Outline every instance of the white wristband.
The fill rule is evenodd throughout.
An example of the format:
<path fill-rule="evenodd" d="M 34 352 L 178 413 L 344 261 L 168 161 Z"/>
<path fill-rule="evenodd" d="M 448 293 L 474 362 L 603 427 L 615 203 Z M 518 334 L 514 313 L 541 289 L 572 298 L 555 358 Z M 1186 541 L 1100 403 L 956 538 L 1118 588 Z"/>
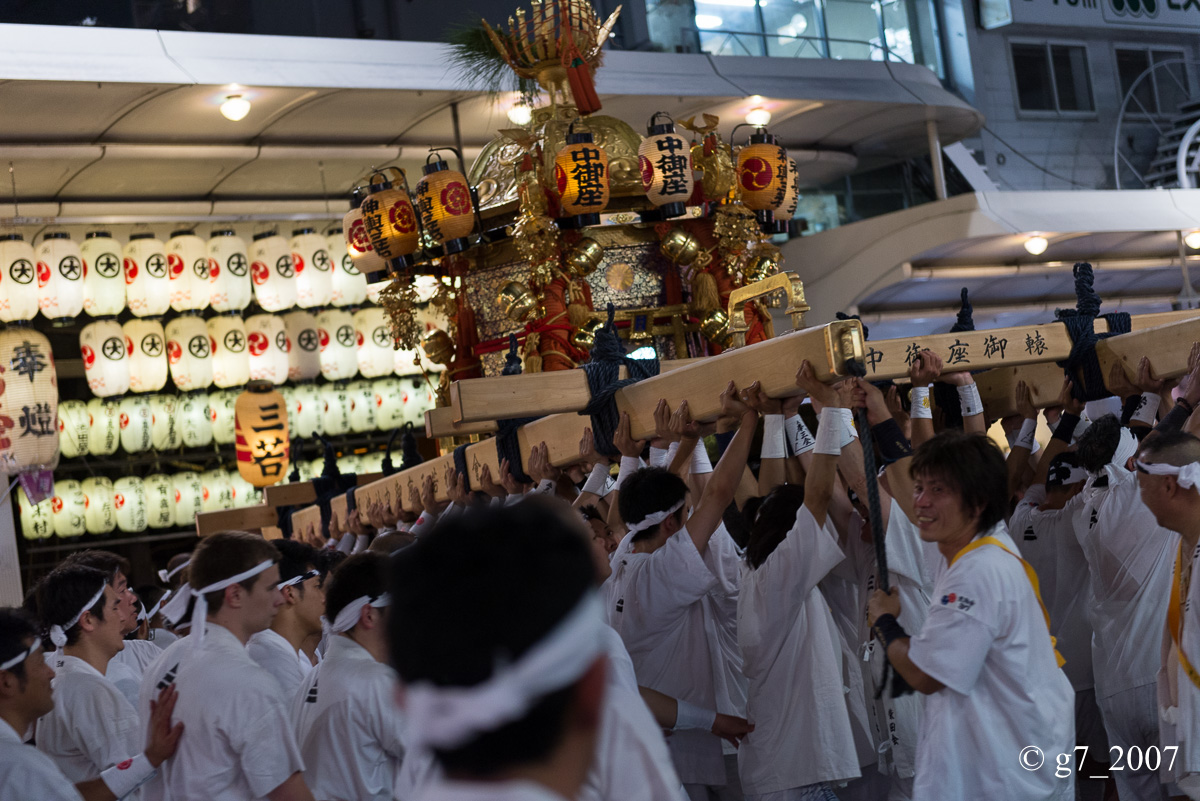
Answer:
<path fill-rule="evenodd" d="M 972 383 L 966 385 L 957 387 L 959 398 L 961 413 L 964 418 L 976 415 L 982 414 L 984 409 L 978 388 L 976 384 Z"/>
<path fill-rule="evenodd" d="M 620 466 L 615 488 L 619 490 L 628 477 L 641 468 L 641 460 L 637 457 L 622 456 L 620 462 Z"/>
<path fill-rule="evenodd" d="M 812 450 L 815 446 L 815 439 L 798 413 L 785 419 L 785 425 L 787 440 L 792 454 L 798 456 Z"/>
<path fill-rule="evenodd" d="M 593 494 L 599 496 L 603 493 L 605 485 L 609 477 L 609 465 L 602 463 L 597 463 L 592 469 L 583 487 L 583 492 Z"/>
<path fill-rule="evenodd" d="M 1037 425 L 1037 420 L 1027 418 L 1023 420 L 1021 428 L 1010 447 L 1020 447 L 1033 451 L 1036 441 L 1034 437 Z"/>
<path fill-rule="evenodd" d="M 651 446 L 649 453 L 648 465 L 652 467 L 666 467 L 668 462 L 668 449 Z"/>
<path fill-rule="evenodd" d="M 761 459 L 776 458 L 781 459 L 786 457 L 786 444 L 784 436 L 785 425 L 783 414 L 766 414 L 763 419 L 763 434 L 761 452 Z"/>
<path fill-rule="evenodd" d="M 551 479 L 541 479 L 533 491 L 534 494 L 553 494 L 556 490 L 556 482 Z"/>
<path fill-rule="evenodd" d="M 669 469 L 675 458 L 681 445 L 680 441 L 676 440 L 670 444 L 667 450 L 666 460 L 663 466 Z"/>
<path fill-rule="evenodd" d="M 143 784 L 155 775 L 156 769 L 152 767 L 144 753 L 122 762 L 102 772 L 100 778 L 117 799 L 123 798 L 136 790 Z"/>
<path fill-rule="evenodd" d="M 682 700 L 677 700 L 677 719 L 672 731 L 693 730 L 711 731 L 715 721 L 717 712 L 699 707 Z"/>
<path fill-rule="evenodd" d="M 1137 422 L 1153 426 L 1159 406 L 1162 398 L 1157 394 L 1146 392 L 1141 394 L 1141 400 L 1138 407 L 1131 418 L 1131 422 Z"/>
<path fill-rule="evenodd" d="M 846 427 L 844 412 L 848 414 L 850 410 L 832 407 L 822 409 L 815 440 L 814 452 L 818 454 L 838 456 L 841 452 L 842 447 L 850 441 L 845 435 Z"/>
<path fill-rule="evenodd" d="M 700 439 L 693 450 L 690 467 L 690 473 L 694 475 L 707 474 L 713 472 L 711 462 L 703 439 Z"/>
<path fill-rule="evenodd" d="M 506 507 L 511 506 L 525 499 L 525 493 L 514 493 L 506 496 L 504 500 L 504 506 Z"/>
<path fill-rule="evenodd" d="M 910 417 L 913 419 L 932 419 L 932 409 L 930 399 L 930 387 L 913 387 L 910 396 L 911 406 Z"/>

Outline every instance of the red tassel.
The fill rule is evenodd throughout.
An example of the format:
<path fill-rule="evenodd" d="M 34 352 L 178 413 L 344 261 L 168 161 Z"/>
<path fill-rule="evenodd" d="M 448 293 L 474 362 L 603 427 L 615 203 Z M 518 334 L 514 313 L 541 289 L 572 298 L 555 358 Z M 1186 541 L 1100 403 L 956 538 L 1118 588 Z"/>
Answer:
<path fill-rule="evenodd" d="M 600 110 L 601 104 L 594 86 L 594 81 L 589 68 L 585 61 L 579 56 L 575 54 L 571 64 L 567 69 L 569 84 L 576 107 L 581 116 L 586 116 Z"/>

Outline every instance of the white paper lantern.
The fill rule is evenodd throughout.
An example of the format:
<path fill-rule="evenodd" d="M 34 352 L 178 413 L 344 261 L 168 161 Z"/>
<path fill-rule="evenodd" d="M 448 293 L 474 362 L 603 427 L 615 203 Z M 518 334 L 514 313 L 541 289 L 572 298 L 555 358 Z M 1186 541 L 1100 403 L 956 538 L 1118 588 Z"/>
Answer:
<path fill-rule="evenodd" d="M 385 454 L 381 451 L 373 451 L 360 456 L 359 471 L 360 475 L 372 474 L 381 472 Z"/>
<path fill-rule="evenodd" d="M 43 334 L 27 326 L 12 326 L 0 332 L 0 476 L 22 476 L 24 481 L 35 481 L 43 494 L 39 495 L 32 483 L 26 486 L 38 500 L 49 494 L 52 486 L 52 470 L 57 466 L 59 453 L 58 410 L 58 389 L 55 364 L 49 342 Z"/>
<path fill-rule="evenodd" d="M 126 475 L 114 481 L 114 503 L 117 527 L 124 533 L 139 533 L 147 529 L 148 523 L 147 509 L 148 499 L 143 479 Z"/>
<path fill-rule="evenodd" d="M 202 512 L 203 490 L 199 472 L 188 471 L 176 474 L 171 478 L 175 493 L 175 526 L 182 528 L 194 528 L 196 515 Z"/>
<path fill-rule="evenodd" d="M 149 396 L 131 395 L 121 399 L 119 403 L 119 418 L 121 449 L 127 453 L 139 453 L 149 450 L 152 446 L 152 412 Z"/>
<path fill-rule="evenodd" d="M 393 352 L 394 371 L 397 376 L 408 376 L 419 375 L 421 372 L 421 363 L 427 361 L 419 351 L 399 349 Z"/>
<path fill-rule="evenodd" d="M 82 536 L 86 531 L 85 519 L 87 505 L 81 482 L 74 480 L 60 480 L 55 482 L 55 494 L 50 501 L 54 531 L 57 536 L 67 538 Z"/>
<path fill-rule="evenodd" d="M 32 320 L 39 310 L 39 288 L 37 264 L 37 257 L 32 246 L 19 234 L 6 234 L 0 237 L 0 322 L 10 322 Z"/>
<path fill-rule="evenodd" d="M 22 535 L 27 540 L 45 539 L 54 536 L 55 530 L 53 521 L 52 498 L 48 498 L 37 505 L 32 505 L 23 487 L 17 487 L 19 502 L 19 515 L 21 523 Z"/>
<path fill-rule="evenodd" d="M 311 380 L 320 374 L 320 360 L 318 327 L 315 316 L 306 311 L 294 311 L 283 316 L 287 337 L 290 347 L 288 354 L 288 379 L 293 381 Z"/>
<path fill-rule="evenodd" d="M 232 315 L 222 315 L 208 320 L 207 324 L 212 352 L 213 383 L 220 388 L 240 387 L 250 381 L 249 354 L 247 350 L 247 333 L 244 323 L 240 317 Z"/>
<path fill-rule="evenodd" d="M 355 376 L 358 370 L 357 351 L 357 336 L 353 316 L 347 311 L 330 309 L 320 312 L 317 316 L 321 372 L 327 381 L 336 381 L 349 379 Z"/>
<path fill-rule="evenodd" d="M 98 397 L 110 397 L 126 393 L 130 390 L 129 349 L 122 326 L 114 319 L 93 322 L 83 327 L 80 334 L 80 347 L 86 376 L 90 390 Z"/>
<path fill-rule="evenodd" d="M 79 245 L 64 232 L 54 232 L 45 235 L 36 251 L 39 300 L 39 307 L 43 315 L 51 320 L 66 320 L 74 318 L 82 312 L 84 299 L 84 288 L 82 259 Z"/>
<path fill-rule="evenodd" d="M 262 489 L 253 486 L 243 478 L 237 470 L 226 472 L 227 479 L 232 489 L 233 501 L 234 508 L 241 508 L 262 503 L 263 495 Z"/>
<path fill-rule="evenodd" d="M 204 390 L 212 384 L 212 344 L 205 321 L 198 315 L 186 314 L 172 320 L 165 326 L 167 358 L 172 381 L 180 391 Z"/>
<path fill-rule="evenodd" d="M 205 447 L 213 442 L 213 432 L 211 414 L 209 407 L 208 395 L 200 390 L 181 397 L 179 408 L 179 425 L 182 444 L 186 447 Z"/>
<path fill-rule="evenodd" d="M 87 233 L 80 247 L 84 279 L 84 310 L 93 317 L 111 316 L 119 314 L 126 306 L 126 288 L 122 266 L 122 246 L 106 231 L 92 231 Z"/>
<path fill-rule="evenodd" d="M 234 444 L 236 437 L 236 400 L 240 394 L 240 390 L 230 389 L 212 393 L 208 397 L 210 417 L 212 423 L 213 439 L 220 445 Z"/>
<path fill-rule="evenodd" d="M 85 526 L 88 533 L 95 535 L 109 534 L 116 528 L 116 513 L 114 501 L 114 488 L 111 480 L 103 476 L 86 478 L 82 483 L 82 488 L 85 498 Z"/>
<path fill-rule="evenodd" d="M 225 470 L 213 469 L 199 474 L 202 488 L 202 510 L 206 512 L 219 511 L 234 508 L 234 489 Z"/>
<path fill-rule="evenodd" d="M 95 456 L 111 455 L 117 451 L 120 441 L 120 429 L 119 425 L 120 413 L 118 402 L 111 399 L 93 398 L 86 404 L 89 417 L 88 454 Z"/>
<path fill-rule="evenodd" d="M 175 504 L 174 499 L 174 487 L 170 477 L 164 474 L 153 474 L 144 478 L 143 485 L 146 496 L 146 502 L 147 522 L 149 527 L 159 529 L 172 527 L 174 523 Z"/>
<path fill-rule="evenodd" d="M 60 402 L 58 409 L 59 425 L 59 442 L 61 456 L 68 458 L 74 458 L 86 453 L 88 449 L 89 423 L 87 404 L 79 400 L 66 400 Z"/>
<path fill-rule="evenodd" d="M 289 400 L 289 426 L 293 437 L 309 438 L 317 434 L 323 433 L 324 401 L 317 385 L 310 383 L 298 385 L 292 390 Z"/>
<path fill-rule="evenodd" d="M 162 390 L 166 383 L 168 375 L 168 366 L 166 336 L 161 322 L 156 319 L 131 319 L 122 325 L 128 351 L 130 388 L 134 392 L 156 392 Z"/>
<path fill-rule="evenodd" d="M 369 306 L 358 311 L 353 316 L 356 332 L 358 372 L 365 378 L 377 378 L 394 373 L 395 361 L 392 333 L 386 311 L 379 306 Z"/>
<path fill-rule="evenodd" d="M 423 380 L 410 379 L 402 381 L 408 397 L 405 406 L 407 421 L 412 423 L 419 430 L 424 430 L 424 413 L 435 405 L 433 390 Z"/>
<path fill-rule="evenodd" d="M 252 288 L 246 242 L 231 229 L 215 230 L 207 244 L 210 287 L 210 302 L 213 309 L 218 312 L 241 311 L 248 306 L 252 298 Z"/>
<path fill-rule="evenodd" d="M 376 399 L 376 423 L 380 430 L 389 431 L 403 425 L 406 421 L 404 405 L 405 392 L 398 378 L 393 377 L 373 382 Z"/>
<path fill-rule="evenodd" d="M 352 454 L 347 454 L 338 458 L 337 461 L 339 472 L 345 475 L 354 475 L 360 472 L 361 459 L 358 455 Z"/>
<path fill-rule="evenodd" d="M 288 379 L 290 343 L 282 317 L 269 314 L 258 314 L 247 318 L 245 323 L 250 379 L 269 381 L 276 385 L 282 384 Z"/>
<path fill-rule="evenodd" d="M 329 305 L 332 301 L 333 287 L 333 269 L 335 265 L 328 249 L 328 244 L 325 237 L 317 233 L 315 229 L 309 227 L 295 230 L 289 244 L 296 279 L 297 305 L 301 308 L 311 308 Z"/>
<path fill-rule="evenodd" d="M 152 447 L 156 450 L 168 450 L 177 448 L 181 445 L 182 437 L 178 417 L 178 397 L 171 394 L 155 394 L 150 397 L 152 434 Z"/>
<path fill-rule="evenodd" d="M 367 277 L 361 273 L 351 257 L 341 227 L 330 231 L 326 238 L 328 250 L 334 267 L 332 278 L 332 304 L 336 306 L 349 306 L 364 303 L 367 297 Z"/>
<path fill-rule="evenodd" d="M 276 232 L 264 232 L 254 236 L 250 248 L 251 274 L 256 302 L 267 312 L 279 312 L 295 307 L 297 300 L 297 282 L 295 269 L 287 241 Z"/>
<path fill-rule="evenodd" d="M 374 385 L 371 381 L 359 380 L 350 383 L 348 389 L 350 393 L 351 401 L 350 428 L 354 433 L 361 433 L 376 430 L 376 406 Z"/>
<path fill-rule="evenodd" d="M 163 315 L 170 307 L 170 278 L 164 243 L 149 233 L 134 233 L 123 250 L 127 305 L 135 316 L 142 317 Z"/>
<path fill-rule="evenodd" d="M 211 291 L 208 264 L 208 255 L 205 241 L 190 230 L 174 231 L 166 244 L 166 250 L 170 280 L 170 305 L 176 311 L 199 311 L 209 306 Z"/>
<path fill-rule="evenodd" d="M 323 417 L 322 426 L 324 433 L 328 436 L 338 436 L 348 433 L 351 429 L 351 417 L 352 407 L 351 394 L 345 381 L 337 384 L 326 384 L 321 389 L 321 395 L 323 403 Z"/>

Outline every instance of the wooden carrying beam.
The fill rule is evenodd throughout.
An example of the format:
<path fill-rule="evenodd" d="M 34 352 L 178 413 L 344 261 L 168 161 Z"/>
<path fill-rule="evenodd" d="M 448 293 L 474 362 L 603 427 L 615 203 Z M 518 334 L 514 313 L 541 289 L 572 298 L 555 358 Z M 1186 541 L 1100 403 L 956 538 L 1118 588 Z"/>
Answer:
<path fill-rule="evenodd" d="M 439 407 L 425 412 L 425 432 L 427 437 L 434 438 L 453 436 L 469 436 L 477 434 L 494 434 L 498 429 L 496 422 L 492 420 L 458 424 L 454 422 L 455 411 L 450 407 Z"/>
<path fill-rule="evenodd" d="M 1160 379 L 1179 377 L 1187 372 L 1189 355 L 1194 342 L 1200 341 L 1200 317 L 1145 329 L 1099 341 L 1096 346 L 1096 354 L 1106 381 L 1113 364 L 1121 364 L 1127 377 L 1133 381 L 1137 375 L 1139 362 L 1143 356 L 1149 358 L 1152 375 Z"/>
<path fill-rule="evenodd" d="M 313 505 L 304 508 L 292 513 L 291 517 L 292 523 L 292 538 L 319 547 L 324 545 L 326 532 L 321 529 L 321 515 L 319 506 Z"/>
<path fill-rule="evenodd" d="M 377 480 L 356 490 L 356 506 L 361 506 L 372 501 L 377 501 L 387 505 L 393 505 L 398 498 L 403 509 L 413 511 L 410 499 L 410 488 L 414 487 L 419 491 L 426 475 L 433 474 L 435 491 L 439 500 L 446 500 L 447 496 L 443 478 L 447 464 L 453 464 L 453 454 L 445 454 L 414 467 Z"/>
<path fill-rule="evenodd" d="M 195 517 L 197 536 L 202 538 L 217 532 L 229 530 L 254 531 L 277 525 L 277 514 L 275 508 L 265 504 L 239 508 L 202 513 Z"/>

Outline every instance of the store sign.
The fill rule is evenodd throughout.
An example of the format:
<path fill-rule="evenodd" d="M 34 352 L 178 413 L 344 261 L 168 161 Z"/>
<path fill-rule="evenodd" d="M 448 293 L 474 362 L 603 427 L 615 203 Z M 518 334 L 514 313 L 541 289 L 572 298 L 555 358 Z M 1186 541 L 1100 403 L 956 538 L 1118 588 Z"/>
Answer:
<path fill-rule="evenodd" d="M 1133 28 L 1175 30 L 1200 30 L 1200 0 L 1010 0 L 1011 23 L 1117 29 Z M 981 14 L 996 5 L 988 0 L 981 0 Z M 1003 13 L 990 14 L 995 23 L 1003 24 Z M 999 27 L 995 24 L 986 27 Z"/>

